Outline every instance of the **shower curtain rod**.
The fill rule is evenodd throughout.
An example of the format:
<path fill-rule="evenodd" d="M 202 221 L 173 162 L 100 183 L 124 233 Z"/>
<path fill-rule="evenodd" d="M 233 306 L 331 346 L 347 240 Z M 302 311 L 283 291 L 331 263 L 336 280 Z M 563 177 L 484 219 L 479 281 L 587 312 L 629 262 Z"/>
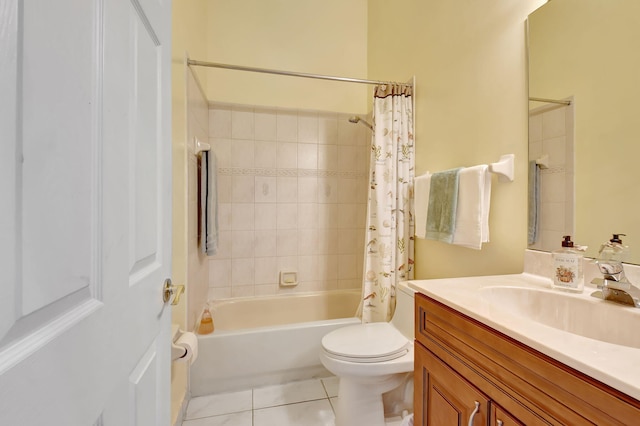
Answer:
<path fill-rule="evenodd" d="M 199 66 L 217 68 L 236 70 L 281 75 L 299 77 L 318 79 L 356 83 L 381 85 L 382 84 L 395 84 L 413 87 L 413 83 L 403 83 L 388 81 L 382 81 L 362 79 L 314 74 L 269 69 L 243 66 L 218 63 L 194 60 L 188 59 L 187 64 L 193 66 Z"/>
<path fill-rule="evenodd" d="M 529 97 L 529 101 L 543 102 L 548 103 L 554 103 L 566 105 L 571 105 L 571 101 L 569 100 L 559 100 L 543 98 Z"/>

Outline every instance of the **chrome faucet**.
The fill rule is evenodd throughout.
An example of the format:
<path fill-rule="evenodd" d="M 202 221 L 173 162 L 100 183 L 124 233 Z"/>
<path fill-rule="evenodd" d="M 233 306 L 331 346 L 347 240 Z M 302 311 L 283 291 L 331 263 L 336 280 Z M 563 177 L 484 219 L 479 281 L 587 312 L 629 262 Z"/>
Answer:
<path fill-rule="evenodd" d="M 591 281 L 592 284 L 596 284 L 600 290 L 592 293 L 592 296 L 615 302 L 640 308 L 640 288 L 635 287 L 627 278 L 625 274 L 622 262 L 615 260 L 597 260 L 596 263 L 604 278 L 596 278 Z"/>

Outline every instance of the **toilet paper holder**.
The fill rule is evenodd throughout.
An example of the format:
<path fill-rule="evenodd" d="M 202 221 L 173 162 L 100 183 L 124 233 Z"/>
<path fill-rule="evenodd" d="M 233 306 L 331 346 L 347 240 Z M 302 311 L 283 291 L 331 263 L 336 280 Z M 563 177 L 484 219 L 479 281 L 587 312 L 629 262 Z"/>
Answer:
<path fill-rule="evenodd" d="M 172 332 L 171 357 L 172 362 L 178 361 L 179 362 L 185 362 L 192 363 L 197 357 L 197 339 L 193 333 L 186 332 L 178 328 L 177 325 L 172 325 Z M 182 341 L 186 336 L 186 342 Z"/>

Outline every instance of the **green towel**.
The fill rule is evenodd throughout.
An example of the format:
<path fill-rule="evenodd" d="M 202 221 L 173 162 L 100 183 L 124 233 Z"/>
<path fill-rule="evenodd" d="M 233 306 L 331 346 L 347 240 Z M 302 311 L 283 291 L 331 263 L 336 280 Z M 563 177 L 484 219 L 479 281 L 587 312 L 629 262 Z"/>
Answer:
<path fill-rule="evenodd" d="M 454 237 L 457 205 L 458 192 L 459 172 L 462 168 L 457 168 L 434 173 L 431 178 L 426 228 L 426 238 L 448 243 L 452 243 Z"/>

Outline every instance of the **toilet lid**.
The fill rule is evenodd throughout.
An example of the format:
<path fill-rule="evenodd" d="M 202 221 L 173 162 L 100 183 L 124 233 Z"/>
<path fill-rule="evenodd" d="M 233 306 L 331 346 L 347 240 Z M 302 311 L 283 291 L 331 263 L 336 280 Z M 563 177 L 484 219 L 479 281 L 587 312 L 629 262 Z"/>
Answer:
<path fill-rule="evenodd" d="M 325 335 L 322 340 L 322 346 L 326 352 L 340 359 L 347 359 L 359 362 L 383 361 L 397 358 L 406 354 L 411 342 L 391 324 L 383 322 L 384 323 L 370 323 L 340 328 Z"/>

